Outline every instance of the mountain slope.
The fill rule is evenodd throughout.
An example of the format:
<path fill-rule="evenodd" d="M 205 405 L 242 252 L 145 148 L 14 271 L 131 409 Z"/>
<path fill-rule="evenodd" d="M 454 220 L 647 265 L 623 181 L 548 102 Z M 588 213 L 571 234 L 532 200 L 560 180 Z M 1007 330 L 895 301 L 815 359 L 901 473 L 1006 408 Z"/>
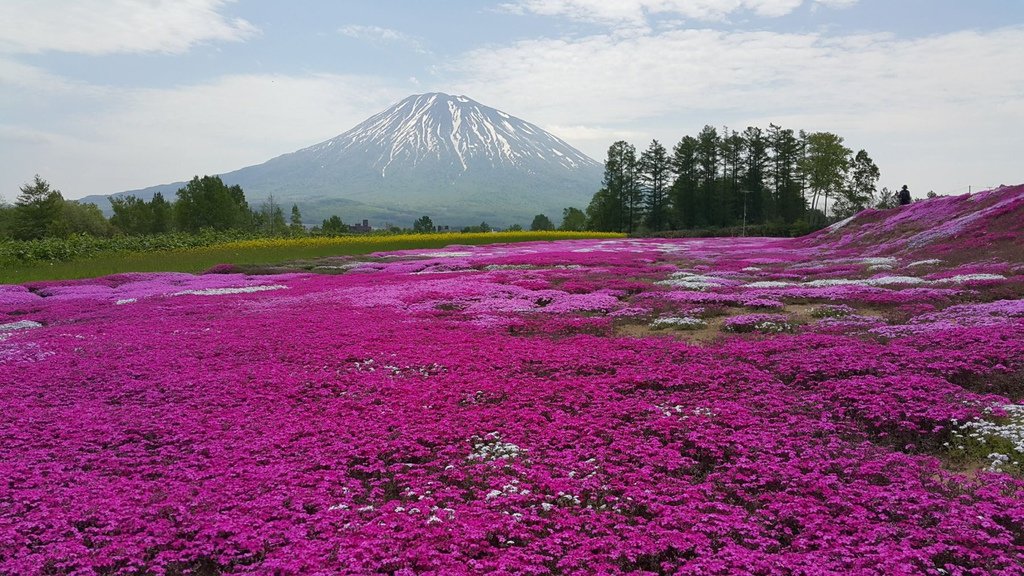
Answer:
<path fill-rule="evenodd" d="M 298 203 L 310 223 L 336 213 L 349 222 L 365 218 L 408 226 L 419 215 L 428 214 L 436 223 L 458 226 L 486 221 L 494 225 L 526 224 L 539 212 L 557 220 L 565 206 L 584 208 L 600 185 L 602 165 L 536 125 L 463 97 L 436 93 L 411 96 L 335 138 L 257 165 L 221 175 L 226 184 L 241 184 L 250 203 L 257 204 L 272 194 L 279 203 Z M 147 198 L 158 190 L 171 198 L 181 183 L 121 193 Z M 105 197 L 86 199 L 107 208 Z"/>

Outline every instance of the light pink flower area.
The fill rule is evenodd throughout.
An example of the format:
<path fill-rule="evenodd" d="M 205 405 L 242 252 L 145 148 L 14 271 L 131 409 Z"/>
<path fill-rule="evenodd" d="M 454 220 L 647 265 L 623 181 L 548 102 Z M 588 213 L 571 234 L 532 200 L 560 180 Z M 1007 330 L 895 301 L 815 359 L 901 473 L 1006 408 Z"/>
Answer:
<path fill-rule="evenodd" d="M 315 574 L 762 574 L 1015 574 L 1024 566 L 1024 479 L 1004 473 L 949 471 L 940 458 L 956 424 L 987 417 L 1020 400 L 1024 352 L 1022 253 L 1004 249 L 1009 235 L 1020 245 L 1023 187 L 869 213 L 804 239 L 604 240 L 481 246 L 380 254 L 337 275 L 138 274 L 0 288 L 0 575 Z M 659 317 L 721 318 L 719 338 L 690 344 L 686 330 L 643 331 Z M 841 317 L 815 317 L 800 310 L 843 304 Z M 924 223 L 943 223 L 929 235 Z"/>

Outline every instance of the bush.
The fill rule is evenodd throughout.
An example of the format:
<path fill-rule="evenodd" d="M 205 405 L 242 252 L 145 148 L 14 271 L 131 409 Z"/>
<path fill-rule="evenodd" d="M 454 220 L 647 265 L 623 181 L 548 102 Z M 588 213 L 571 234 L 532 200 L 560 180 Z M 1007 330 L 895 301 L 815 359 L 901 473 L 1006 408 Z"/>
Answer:
<path fill-rule="evenodd" d="M 68 261 L 109 252 L 154 252 L 189 249 L 259 237 L 255 234 L 236 230 L 222 231 L 214 231 L 206 229 L 194 234 L 182 233 L 172 233 L 143 236 L 118 236 L 107 238 L 100 238 L 86 234 L 74 234 L 63 237 L 50 237 L 33 240 L 18 241 L 14 240 L 0 240 L 0 264 L 51 262 Z"/>

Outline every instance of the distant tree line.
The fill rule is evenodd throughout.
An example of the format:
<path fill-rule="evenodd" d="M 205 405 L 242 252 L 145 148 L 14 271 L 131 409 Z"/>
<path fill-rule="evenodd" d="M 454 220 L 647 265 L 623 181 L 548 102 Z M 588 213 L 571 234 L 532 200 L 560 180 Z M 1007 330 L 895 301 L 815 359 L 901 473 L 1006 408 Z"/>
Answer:
<path fill-rule="evenodd" d="M 336 235 L 370 231 L 367 225 L 348 225 L 337 215 L 333 215 L 314 226 L 305 227 L 298 205 L 293 204 L 287 217 L 283 208 L 272 195 L 256 207 L 250 206 L 241 187 L 237 185 L 228 186 L 217 176 L 197 176 L 176 191 L 175 198 L 169 200 L 159 192 L 147 201 L 131 195 L 108 197 L 113 215 L 108 219 L 96 205 L 66 199 L 37 174 L 32 182 L 24 185 L 13 205 L 5 204 L 0 196 L 0 239 L 33 240 L 44 238 L 86 234 L 94 237 L 127 236 L 146 236 L 173 233 L 197 234 L 201 231 L 230 231 L 263 236 Z M 438 227 L 425 215 L 412 223 L 411 230 L 387 224 L 376 231 L 385 233 L 448 231 L 448 226 Z M 578 208 L 565 208 L 562 230 L 585 230 L 587 216 Z M 547 216 L 538 213 L 531 224 L 530 230 L 554 230 L 555 226 Z M 461 228 L 461 232 L 491 232 L 493 227 L 483 220 L 480 224 Z M 524 230 L 522 225 L 514 224 L 506 229 L 511 231 Z"/>
<path fill-rule="evenodd" d="M 771 224 L 794 230 L 824 225 L 830 218 L 842 218 L 871 206 L 887 207 L 892 198 L 877 193 L 879 169 L 865 150 L 853 152 L 839 135 L 826 132 L 797 132 L 771 124 L 767 130 L 751 126 L 742 132 L 706 125 L 697 136 L 685 136 L 669 151 L 655 139 L 639 156 L 634 146 L 625 141 L 614 142 L 608 150 L 602 188 L 595 194 L 585 213 L 585 226 L 590 230 L 634 233 Z"/>
<path fill-rule="evenodd" d="M 177 191 L 175 200 L 168 201 L 159 191 L 148 201 L 132 196 L 109 197 L 113 214 L 108 220 L 96 205 L 64 199 L 61 192 L 37 175 L 32 182 L 21 187 L 18 197 L 13 205 L 0 204 L 0 238 L 26 240 L 82 234 L 103 237 L 117 234 L 132 235 L 146 235 L 179 232 L 193 233 L 203 230 L 234 230 L 275 236 L 307 233 L 298 206 L 293 204 L 287 221 L 281 207 L 271 195 L 257 207 L 251 209 L 239 185 L 228 186 L 217 176 L 197 176 Z"/>

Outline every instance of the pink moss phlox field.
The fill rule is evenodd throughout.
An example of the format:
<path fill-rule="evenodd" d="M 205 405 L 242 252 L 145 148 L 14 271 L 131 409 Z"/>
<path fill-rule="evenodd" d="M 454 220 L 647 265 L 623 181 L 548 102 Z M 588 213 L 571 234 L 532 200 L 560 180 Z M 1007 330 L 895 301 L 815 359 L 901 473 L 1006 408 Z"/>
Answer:
<path fill-rule="evenodd" d="M 1007 234 L 1020 243 L 1024 188 L 1015 187 L 866 214 L 809 238 L 569 241 L 408 251 L 341 263 L 332 275 L 126 274 L 96 279 L 0 287 L 0 575 L 355 574 L 854 574 L 1020 574 L 1024 562 L 1024 481 L 1018 475 L 953 468 L 946 448 L 964 422 L 1000 421 L 1024 394 L 1024 309 L 1021 253 L 1005 250 Z M 649 329 L 655 319 L 693 316 L 708 324 L 698 331 Z"/>

